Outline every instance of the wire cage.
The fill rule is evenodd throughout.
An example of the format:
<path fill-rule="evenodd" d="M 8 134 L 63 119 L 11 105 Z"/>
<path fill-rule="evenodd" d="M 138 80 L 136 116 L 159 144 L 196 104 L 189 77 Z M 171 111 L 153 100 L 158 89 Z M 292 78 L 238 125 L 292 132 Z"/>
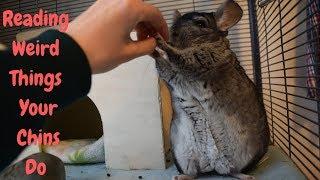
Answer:
<path fill-rule="evenodd" d="M 316 179 L 320 178 L 319 143 L 319 75 L 318 71 L 319 63 L 320 1 L 316 0 L 275 0 L 262 7 L 258 5 L 258 2 L 250 2 L 252 10 L 257 9 L 252 14 L 252 21 L 255 26 L 252 30 L 254 53 L 257 53 L 254 59 L 256 83 L 261 88 L 268 117 L 271 134 L 272 142 L 283 149 L 305 174 L 310 179 Z"/>
<path fill-rule="evenodd" d="M 319 65 L 320 57 L 319 53 L 320 13 L 320 0 L 236 0 L 242 8 L 244 12 L 242 20 L 229 31 L 229 37 L 233 51 L 237 54 L 239 60 L 249 76 L 256 84 L 263 96 L 265 106 L 267 113 L 272 143 L 282 149 L 302 171 L 308 179 L 319 179 L 320 175 L 320 112 L 319 91 L 320 82 Z M 65 0 L 61 1 L 53 0 L 1 0 L 0 5 L 0 11 L 10 9 L 24 13 L 34 13 L 40 8 L 56 13 L 68 12 L 73 19 L 90 6 L 95 0 Z M 172 24 L 174 10 L 178 10 L 184 13 L 192 11 L 198 11 L 213 12 L 225 0 L 145 0 L 161 10 L 169 25 Z M 0 42 L 10 45 L 17 33 L 28 30 L 24 28 L 12 28 L 4 29 L 0 28 Z"/>

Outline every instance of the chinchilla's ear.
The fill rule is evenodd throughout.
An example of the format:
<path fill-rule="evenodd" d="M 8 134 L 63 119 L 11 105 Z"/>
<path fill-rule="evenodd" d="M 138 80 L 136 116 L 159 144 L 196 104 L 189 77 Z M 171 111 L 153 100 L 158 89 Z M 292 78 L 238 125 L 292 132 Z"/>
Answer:
<path fill-rule="evenodd" d="M 237 3 L 233 0 L 227 0 L 225 3 L 220 6 L 215 14 L 215 17 L 218 29 L 221 31 L 226 31 L 232 27 L 239 22 L 242 17 L 243 13 L 242 9 L 241 8 L 238 3 Z"/>
<path fill-rule="evenodd" d="M 173 16 L 173 21 L 174 23 L 182 16 L 180 12 L 177 10 L 175 10 Z"/>

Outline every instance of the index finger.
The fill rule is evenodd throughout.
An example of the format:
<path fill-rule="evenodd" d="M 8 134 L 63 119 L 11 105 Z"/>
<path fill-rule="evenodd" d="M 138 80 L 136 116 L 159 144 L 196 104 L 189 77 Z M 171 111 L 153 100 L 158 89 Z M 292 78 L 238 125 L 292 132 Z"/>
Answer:
<path fill-rule="evenodd" d="M 156 31 L 166 40 L 170 39 L 169 38 L 168 26 L 161 13 L 157 8 L 149 4 L 145 3 L 144 3 L 143 7 L 140 21 L 142 22 L 146 22 L 151 25 L 154 29 Z"/>

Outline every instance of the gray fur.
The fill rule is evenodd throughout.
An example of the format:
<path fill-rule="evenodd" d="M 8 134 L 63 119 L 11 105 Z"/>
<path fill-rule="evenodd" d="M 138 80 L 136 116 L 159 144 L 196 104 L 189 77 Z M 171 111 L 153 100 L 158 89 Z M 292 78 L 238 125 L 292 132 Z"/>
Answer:
<path fill-rule="evenodd" d="M 156 59 L 157 67 L 160 77 L 164 79 L 171 89 L 174 118 L 171 125 L 171 142 L 176 164 L 181 173 L 195 177 L 201 174 L 213 172 L 225 175 L 231 175 L 240 173 L 245 169 L 257 163 L 266 152 L 269 142 L 269 130 L 261 95 L 257 91 L 255 85 L 247 76 L 230 47 L 229 42 L 226 37 L 226 32 L 220 32 L 216 28 L 214 13 L 190 13 L 181 17 L 176 21 L 171 30 L 171 44 L 166 43 L 161 37 L 157 36 L 158 47 L 166 53 L 166 57 L 156 53 L 152 56 Z M 198 18 L 206 19 L 208 25 L 199 27 L 193 21 Z"/>

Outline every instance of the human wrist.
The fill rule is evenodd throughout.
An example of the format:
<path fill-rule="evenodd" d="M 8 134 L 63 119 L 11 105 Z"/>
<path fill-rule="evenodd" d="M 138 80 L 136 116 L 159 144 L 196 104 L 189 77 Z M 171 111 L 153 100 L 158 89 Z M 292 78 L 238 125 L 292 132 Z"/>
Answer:
<path fill-rule="evenodd" d="M 92 73 L 94 74 L 96 69 L 94 63 L 95 59 L 94 54 L 90 48 L 85 42 L 87 41 L 84 39 L 84 35 L 82 35 L 80 29 L 76 28 L 76 24 L 75 26 L 73 22 L 69 25 L 69 26 L 68 30 L 65 33 L 71 37 L 80 47 L 82 49 L 86 56 Z"/>

